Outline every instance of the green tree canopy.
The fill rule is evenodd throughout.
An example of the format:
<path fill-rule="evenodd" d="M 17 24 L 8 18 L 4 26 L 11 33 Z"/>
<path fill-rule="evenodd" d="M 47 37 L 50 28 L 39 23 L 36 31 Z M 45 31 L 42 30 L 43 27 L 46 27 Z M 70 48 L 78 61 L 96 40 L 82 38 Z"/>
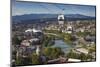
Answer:
<path fill-rule="evenodd" d="M 44 56 L 45 54 L 49 59 L 53 59 L 57 58 L 61 55 L 63 55 L 63 53 L 61 49 L 62 48 L 55 48 L 47 47 L 49 48 L 45 48 L 43 54 L 44 52 Z"/>

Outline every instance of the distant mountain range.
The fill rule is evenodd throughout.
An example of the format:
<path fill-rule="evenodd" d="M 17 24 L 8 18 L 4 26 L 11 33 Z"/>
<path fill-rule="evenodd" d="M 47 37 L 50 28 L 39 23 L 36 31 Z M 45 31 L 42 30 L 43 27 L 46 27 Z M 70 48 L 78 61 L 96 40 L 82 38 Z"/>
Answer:
<path fill-rule="evenodd" d="M 32 20 L 33 21 L 56 21 L 58 16 L 58 14 L 27 14 L 23 15 L 13 16 L 12 17 L 13 22 L 19 22 Z M 63 15 L 65 16 L 65 20 L 73 20 L 71 21 L 76 20 L 86 20 L 97 19 L 95 17 L 87 16 L 79 14 L 65 14 L 67 15 Z"/>

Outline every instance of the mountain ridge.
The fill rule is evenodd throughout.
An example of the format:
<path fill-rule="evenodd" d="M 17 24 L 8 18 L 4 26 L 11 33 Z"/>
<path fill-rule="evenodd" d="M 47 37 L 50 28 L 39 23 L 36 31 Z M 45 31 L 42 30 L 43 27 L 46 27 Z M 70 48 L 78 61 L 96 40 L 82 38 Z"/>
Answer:
<path fill-rule="evenodd" d="M 12 16 L 12 20 L 15 22 L 19 21 L 32 20 L 41 20 L 48 21 L 53 20 L 57 20 L 58 14 L 26 14 L 22 15 Z M 86 20 L 87 20 L 90 19 L 88 20 L 95 19 L 97 18 L 95 17 L 82 15 L 80 14 L 65 14 L 64 17 L 65 15 L 65 20 L 83 20 L 81 19 Z"/>

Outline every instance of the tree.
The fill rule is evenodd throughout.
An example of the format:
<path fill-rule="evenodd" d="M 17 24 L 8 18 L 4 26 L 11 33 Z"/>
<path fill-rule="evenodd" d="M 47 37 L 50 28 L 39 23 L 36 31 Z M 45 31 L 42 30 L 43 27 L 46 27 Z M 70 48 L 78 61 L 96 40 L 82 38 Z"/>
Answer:
<path fill-rule="evenodd" d="M 20 57 L 16 57 L 16 62 L 15 60 L 16 65 L 22 65 L 22 58 Z"/>
<path fill-rule="evenodd" d="M 67 58 L 72 58 L 79 59 L 83 61 L 87 61 L 88 59 L 92 60 L 92 56 L 88 54 L 80 53 L 82 54 L 75 53 L 72 51 L 71 51 L 67 54 Z"/>
<path fill-rule="evenodd" d="M 32 60 L 32 64 L 38 65 L 36 64 L 41 64 L 41 61 L 40 56 L 39 56 L 34 53 L 33 53 L 31 58 Z"/>
<path fill-rule="evenodd" d="M 15 44 L 19 45 L 20 44 L 22 40 L 21 40 L 15 35 L 12 39 L 13 44 Z"/>
<path fill-rule="evenodd" d="M 87 55 L 86 55 L 83 53 L 82 52 L 79 56 L 79 59 L 83 60 L 81 61 L 86 61 L 87 59 Z"/>
<path fill-rule="evenodd" d="M 43 52 L 45 56 L 46 56 L 50 59 L 55 59 L 59 57 L 59 56 L 64 54 L 61 49 L 62 48 L 55 48 L 47 47 L 49 48 L 45 48 Z"/>
<path fill-rule="evenodd" d="M 79 54 L 75 53 L 71 50 L 67 55 L 68 58 L 73 58 L 78 59 L 79 58 Z"/>

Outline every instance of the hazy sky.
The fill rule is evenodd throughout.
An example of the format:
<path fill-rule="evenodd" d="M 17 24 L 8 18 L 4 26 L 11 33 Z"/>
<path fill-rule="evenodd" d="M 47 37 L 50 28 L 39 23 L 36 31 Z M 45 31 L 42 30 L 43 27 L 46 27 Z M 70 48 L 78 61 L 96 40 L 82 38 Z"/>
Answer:
<path fill-rule="evenodd" d="M 13 16 L 17 15 L 30 14 L 37 14 L 35 13 L 39 14 L 43 14 L 41 13 L 46 14 L 80 14 L 90 16 L 95 16 L 95 6 L 88 6 L 84 5 L 86 6 L 79 5 L 75 5 L 65 4 L 67 5 L 63 4 L 57 4 L 43 3 L 29 2 L 12 2 L 12 14 Z"/>

